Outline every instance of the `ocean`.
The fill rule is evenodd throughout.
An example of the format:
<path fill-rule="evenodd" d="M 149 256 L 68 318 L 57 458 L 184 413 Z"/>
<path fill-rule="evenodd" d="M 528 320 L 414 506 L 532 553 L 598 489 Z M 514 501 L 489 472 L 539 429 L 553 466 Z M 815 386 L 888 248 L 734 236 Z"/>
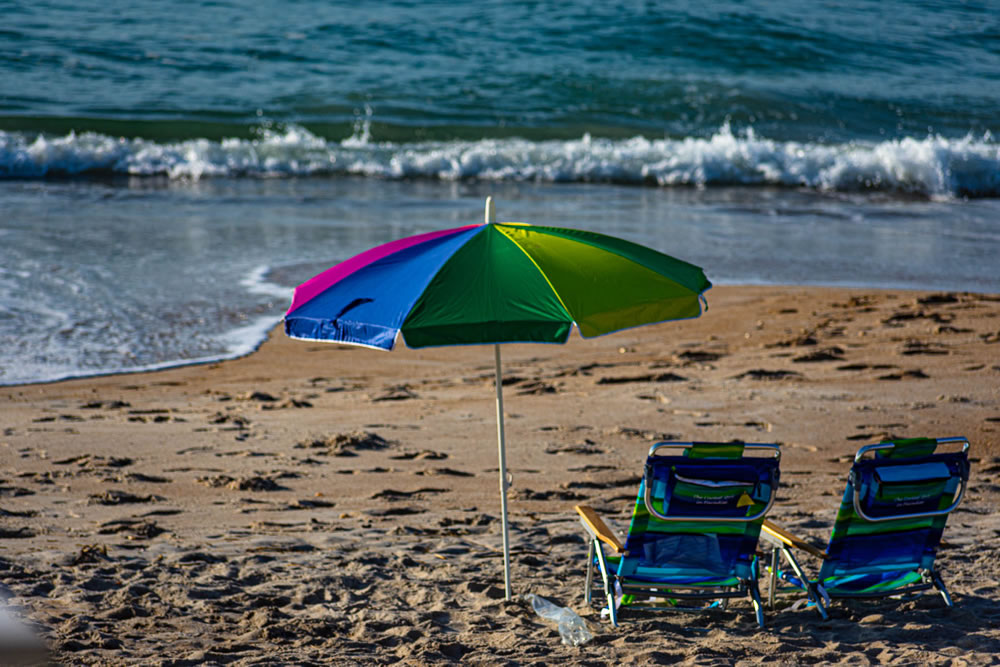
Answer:
<path fill-rule="evenodd" d="M 494 195 L 499 219 L 584 228 L 629 238 L 701 266 L 715 284 L 795 284 L 1000 292 L 1000 13 L 992 2 L 775 0 L 752 2 L 420 2 L 340 3 L 316 0 L 68 2 L 0 2 L 0 384 L 19 384 L 231 358 L 253 350 L 286 310 L 294 284 L 370 246 L 409 234 L 482 221 L 484 197 Z"/>

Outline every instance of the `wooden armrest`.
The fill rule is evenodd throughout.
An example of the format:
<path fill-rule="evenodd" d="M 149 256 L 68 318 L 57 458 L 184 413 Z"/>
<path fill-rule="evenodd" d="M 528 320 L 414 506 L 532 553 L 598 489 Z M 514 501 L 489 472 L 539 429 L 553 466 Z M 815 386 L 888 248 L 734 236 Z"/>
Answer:
<path fill-rule="evenodd" d="M 820 549 L 802 539 L 795 536 L 785 529 L 769 520 L 765 519 L 762 525 L 762 530 L 785 545 L 801 549 L 820 559 L 827 559 L 826 553 Z"/>
<path fill-rule="evenodd" d="M 624 555 L 628 554 L 624 546 L 612 530 L 607 525 L 594 509 L 588 506 L 579 505 L 574 507 L 586 525 L 592 531 L 596 538 L 607 544 L 619 554 Z"/>

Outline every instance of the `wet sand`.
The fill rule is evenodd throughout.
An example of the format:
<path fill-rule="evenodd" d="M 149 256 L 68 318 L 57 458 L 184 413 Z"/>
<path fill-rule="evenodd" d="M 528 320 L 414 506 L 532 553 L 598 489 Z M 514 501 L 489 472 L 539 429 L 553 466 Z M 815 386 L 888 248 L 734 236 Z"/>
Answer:
<path fill-rule="evenodd" d="M 725 664 L 771 660 L 788 663 L 997 664 L 1000 645 L 1000 353 L 1000 295 L 781 287 L 716 287 L 707 294 L 711 310 L 696 320 L 670 323 L 557 346 L 517 345 L 503 347 L 515 595 L 535 592 L 581 613 L 596 637 L 582 649 L 562 646 L 555 628 L 537 616 L 523 599 L 503 600 L 492 348 L 477 347 L 385 352 L 289 340 L 277 328 L 258 352 L 232 362 L 0 389 L 0 600 L 43 641 L 53 662 L 73 664 L 324 664 L 465 662 L 472 664 Z M 590 503 L 624 533 L 647 449 L 657 440 L 740 440 L 782 444 L 782 486 L 770 517 L 822 546 L 829 535 L 853 452 L 885 437 L 968 436 L 974 468 L 965 502 L 949 520 L 938 562 L 957 604 L 950 610 L 933 593 L 910 601 L 836 603 L 828 622 L 782 598 L 761 632 L 746 600 L 703 614 L 626 612 L 615 630 L 582 598 L 586 545 L 572 505 Z"/>

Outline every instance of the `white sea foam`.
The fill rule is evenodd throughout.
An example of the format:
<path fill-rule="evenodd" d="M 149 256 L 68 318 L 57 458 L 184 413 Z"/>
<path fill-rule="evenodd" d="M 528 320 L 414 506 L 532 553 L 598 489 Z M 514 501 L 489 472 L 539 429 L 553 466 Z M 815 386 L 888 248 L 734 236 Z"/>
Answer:
<path fill-rule="evenodd" d="M 223 348 L 219 353 L 188 358 L 183 357 L 155 363 L 139 364 L 109 364 L 96 368 L 84 362 L 85 350 L 75 351 L 67 346 L 55 349 L 51 343 L 49 347 L 59 361 L 45 357 L 41 359 L 7 360 L 8 365 L 0 371 L 0 386 L 42 382 L 51 382 L 69 379 L 120 373 L 148 372 L 184 366 L 211 363 L 241 357 L 254 352 L 267 338 L 269 332 L 281 319 L 275 316 L 260 316 L 244 326 L 220 333 L 216 338 Z M 127 359 L 131 354 L 131 346 L 123 345 L 117 350 L 122 359 Z"/>
<path fill-rule="evenodd" d="M 264 265 L 256 268 L 240 281 L 240 285 L 245 288 L 251 293 L 257 295 L 274 297 L 281 300 L 290 302 L 294 291 L 294 289 L 277 284 L 268 280 L 268 276 L 271 271 L 271 267 Z"/>
<path fill-rule="evenodd" d="M 259 139 L 192 140 L 162 143 L 85 133 L 57 137 L 35 136 L 0 131 L 0 177 L 27 178 L 102 172 L 187 179 L 214 177 L 271 177 L 327 175 L 360 175 L 387 179 L 418 178 L 457 180 L 636 183 L 664 186 L 761 185 L 811 188 L 834 191 L 870 190 L 937 197 L 970 196 L 1000 196 L 1000 144 L 989 135 L 954 139 L 932 136 L 871 143 L 824 144 L 778 141 L 757 136 L 752 130 L 736 134 L 726 125 L 709 138 L 611 140 L 585 137 L 567 141 L 530 141 L 518 138 L 420 143 L 380 143 L 372 141 L 367 122 L 355 129 L 355 136 L 340 142 L 323 140 L 302 127 L 290 126 L 280 131 L 265 131 Z"/>

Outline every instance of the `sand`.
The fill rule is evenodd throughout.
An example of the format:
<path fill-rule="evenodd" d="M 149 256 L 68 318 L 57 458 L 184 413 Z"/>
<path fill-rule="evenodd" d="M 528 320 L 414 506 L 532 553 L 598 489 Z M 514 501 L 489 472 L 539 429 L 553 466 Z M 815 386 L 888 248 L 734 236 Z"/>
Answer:
<path fill-rule="evenodd" d="M 716 287 L 708 293 L 710 310 L 699 319 L 647 327 L 560 346 L 518 345 L 503 347 L 515 601 L 503 600 L 492 348 L 478 347 L 383 352 L 289 340 L 277 328 L 257 352 L 240 360 L 161 371 L 0 388 L 0 587 L 6 615 L 21 619 L 59 664 L 420 664 L 459 661 L 471 664 L 726 664 L 772 660 L 785 663 L 996 664 L 1000 649 L 1000 393 L 1000 296 L 787 287 Z M 974 468 L 965 501 L 950 519 L 938 562 L 956 603 L 948 610 L 935 593 L 906 601 L 836 603 L 827 622 L 784 597 L 759 631 L 747 601 L 702 614 L 625 612 L 614 629 L 582 597 L 586 545 L 572 505 L 587 502 L 624 533 L 646 451 L 657 440 L 741 440 L 782 444 L 782 485 L 771 518 L 819 544 L 826 544 L 853 451 L 882 437 L 968 436 Z M 532 592 L 579 611 L 596 637 L 582 649 L 562 646 L 555 627 L 538 617 L 522 597 Z"/>

